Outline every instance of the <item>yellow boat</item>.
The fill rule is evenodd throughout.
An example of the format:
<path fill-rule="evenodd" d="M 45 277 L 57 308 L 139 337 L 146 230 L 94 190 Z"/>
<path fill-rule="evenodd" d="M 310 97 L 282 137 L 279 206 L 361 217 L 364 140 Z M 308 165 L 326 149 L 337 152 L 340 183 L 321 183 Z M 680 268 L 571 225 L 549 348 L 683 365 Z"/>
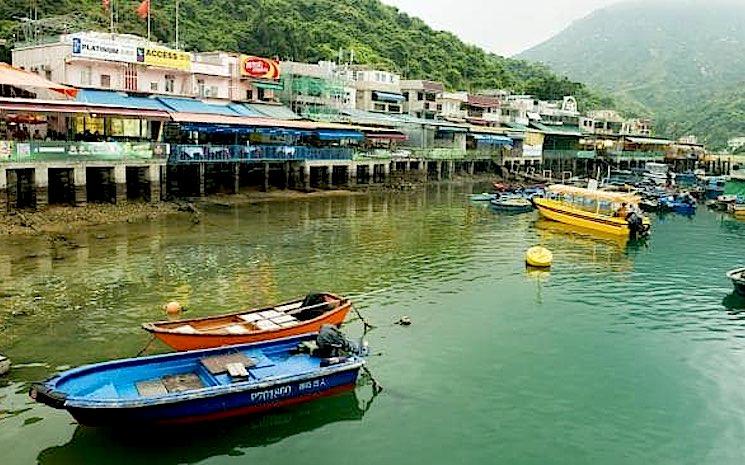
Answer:
<path fill-rule="evenodd" d="M 547 188 L 547 198 L 533 198 L 534 203 L 541 215 L 550 220 L 621 237 L 637 237 L 647 235 L 650 229 L 650 220 L 641 214 L 638 209 L 639 197 L 630 193 L 615 192 L 587 189 L 562 185 L 554 185 Z M 625 203 L 632 212 L 617 217 L 615 211 Z"/>

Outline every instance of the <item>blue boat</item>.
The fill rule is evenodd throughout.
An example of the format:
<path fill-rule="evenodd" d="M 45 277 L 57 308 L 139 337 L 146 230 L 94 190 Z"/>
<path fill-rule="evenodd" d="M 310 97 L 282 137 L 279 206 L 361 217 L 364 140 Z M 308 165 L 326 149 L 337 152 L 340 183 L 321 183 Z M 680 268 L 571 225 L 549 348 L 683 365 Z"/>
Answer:
<path fill-rule="evenodd" d="M 497 199 L 490 202 L 492 209 L 499 211 L 515 213 L 523 213 L 533 211 L 533 203 L 529 200 L 521 196 L 509 195 L 505 195 Z"/>
<path fill-rule="evenodd" d="M 659 199 L 659 206 L 661 210 L 674 212 L 685 215 L 693 215 L 696 211 L 697 205 L 695 199 L 688 194 L 680 194 L 682 195 L 670 196 L 664 196 Z"/>
<path fill-rule="evenodd" d="M 84 366 L 63 372 L 43 382 L 33 384 L 29 394 L 35 400 L 55 408 L 67 410 L 80 424 L 91 426 L 142 426 L 193 423 L 256 413 L 279 407 L 303 402 L 353 389 L 364 362 L 359 347 L 345 339 L 332 350 L 322 343 L 325 326 L 319 335 L 312 334 L 266 342 L 119 360 Z M 308 353 L 298 349 L 310 346 L 316 341 L 322 353 Z"/>
<path fill-rule="evenodd" d="M 469 196 L 469 200 L 471 201 L 478 202 L 487 202 L 495 199 L 498 198 L 498 194 L 488 193 L 482 193 L 480 194 L 474 194 Z"/>

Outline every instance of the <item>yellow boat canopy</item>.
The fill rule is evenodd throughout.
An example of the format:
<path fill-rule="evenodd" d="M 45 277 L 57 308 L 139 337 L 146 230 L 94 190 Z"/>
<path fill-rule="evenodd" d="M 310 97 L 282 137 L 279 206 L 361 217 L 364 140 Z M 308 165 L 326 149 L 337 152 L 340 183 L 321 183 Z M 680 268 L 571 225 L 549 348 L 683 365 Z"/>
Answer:
<path fill-rule="evenodd" d="M 630 193 L 617 192 L 597 190 L 592 190 L 573 186 L 561 185 L 553 185 L 548 187 L 547 192 L 559 195 L 565 195 L 595 200 L 606 201 L 616 203 L 638 204 L 640 199 L 637 195 Z"/>

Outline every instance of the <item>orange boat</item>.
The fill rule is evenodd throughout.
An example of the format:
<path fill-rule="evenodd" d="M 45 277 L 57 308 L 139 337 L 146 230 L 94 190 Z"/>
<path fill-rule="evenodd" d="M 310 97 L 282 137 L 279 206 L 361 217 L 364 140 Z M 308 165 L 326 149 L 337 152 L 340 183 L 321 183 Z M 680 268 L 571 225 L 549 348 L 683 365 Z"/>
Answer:
<path fill-rule="evenodd" d="M 229 345 L 251 343 L 311 333 L 319 331 L 322 325 L 329 324 L 340 326 L 353 305 L 350 300 L 328 293 L 313 294 L 271 307 L 249 310 L 225 315 L 173 321 L 163 321 L 143 324 L 143 328 L 172 348 L 181 351 L 211 348 Z"/>

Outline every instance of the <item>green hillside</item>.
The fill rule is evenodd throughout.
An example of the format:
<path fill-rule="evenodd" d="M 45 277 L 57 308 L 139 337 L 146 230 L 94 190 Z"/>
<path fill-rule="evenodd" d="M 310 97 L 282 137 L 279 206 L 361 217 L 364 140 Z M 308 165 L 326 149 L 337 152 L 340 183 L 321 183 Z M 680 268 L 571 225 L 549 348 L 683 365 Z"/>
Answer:
<path fill-rule="evenodd" d="M 353 49 L 356 63 L 370 64 L 400 73 L 409 78 L 426 78 L 443 81 L 449 88 L 472 90 L 492 88 L 508 88 L 516 92 L 534 93 L 541 98 L 556 99 L 568 94 L 578 95 L 583 105 L 590 107 L 611 105 L 611 101 L 600 97 L 580 84 L 560 77 L 541 65 L 500 57 L 464 43 L 451 33 L 433 30 L 422 21 L 374 0 L 181 0 L 181 40 L 189 50 L 226 50 L 305 61 L 330 60 L 337 58 L 340 49 Z M 105 30 L 108 26 L 108 17 L 99 0 L 38 0 L 41 19 L 66 14 L 66 21 L 54 20 L 51 28 L 63 23 L 71 30 L 85 27 Z M 16 19 L 28 15 L 29 0 L 3 0 L 0 6 L 0 37 L 9 41 L 3 58 L 8 61 L 8 48 L 14 36 L 22 37 L 21 22 Z M 153 0 L 153 31 L 155 38 L 163 42 L 173 42 L 174 0 Z M 135 16 L 136 0 L 110 0 L 117 6 L 118 31 L 146 35 L 146 23 Z"/>
<path fill-rule="evenodd" d="M 598 11 L 575 23 L 553 38 L 521 54 L 520 58 L 545 63 L 559 73 L 612 92 L 619 100 L 637 103 L 661 123 L 661 130 L 678 135 L 692 131 L 720 148 L 728 137 L 745 133 L 742 119 L 737 120 L 737 108 L 742 108 L 742 102 L 730 101 L 744 97 L 740 90 L 745 83 L 745 2 L 738 0 L 711 0 L 706 2 L 685 0 L 648 0 L 622 3 Z"/>

